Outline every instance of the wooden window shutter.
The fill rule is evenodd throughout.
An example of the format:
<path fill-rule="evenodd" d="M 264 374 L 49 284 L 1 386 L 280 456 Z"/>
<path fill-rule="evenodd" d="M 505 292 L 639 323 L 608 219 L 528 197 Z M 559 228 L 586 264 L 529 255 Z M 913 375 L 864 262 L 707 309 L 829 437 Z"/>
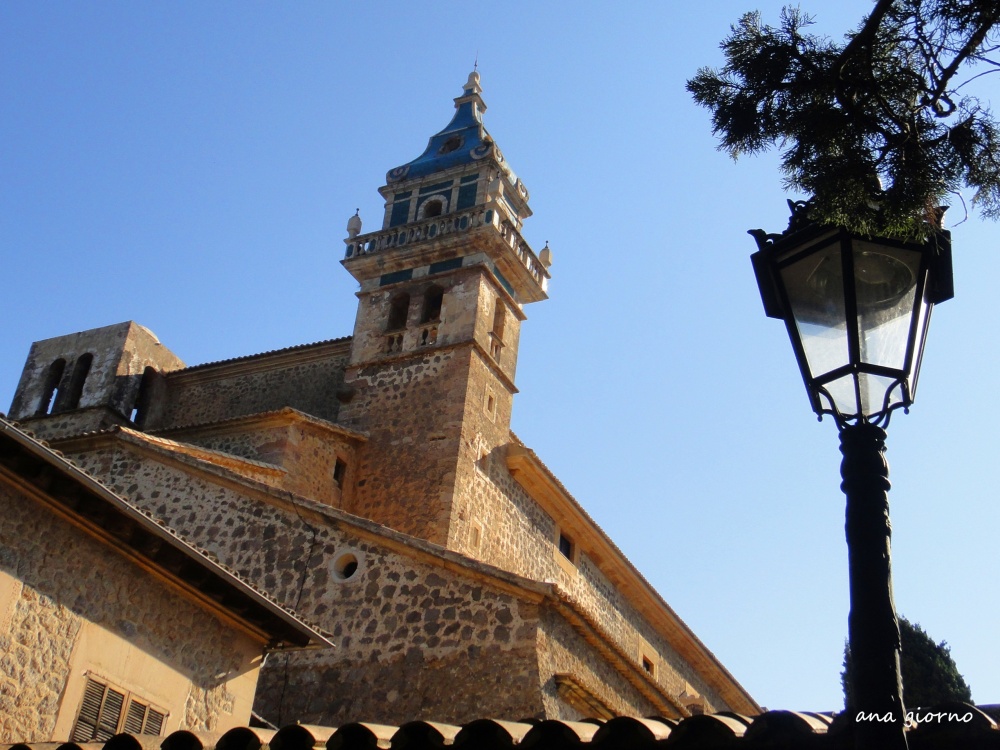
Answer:
<path fill-rule="evenodd" d="M 120 691 L 88 677 L 81 707 L 70 740 L 74 742 L 106 741 L 120 732 L 136 735 L 141 734 L 159 736 L 167 715 L 130 696 L 124 691 Z"/>
<path fill-rule="evenodd" d="M 142 733 L 147 707 L 137 701 L 130 701 L 123 726 L 123 731 L 132 734 L 138 734 Z"/>
<path fill-rule="evenodd" d="M 72 742 L 106 741 L 116 734 L 124 705 L 125 695 L 103 684 L 88 678 L 81 708 L 71 738 Z"/>
<path fill-rule="evenodd" d="M 124 722 L 122 731 L 132 734 L 141 734 L 159 736 L 165 718 L 164 714 L 132 698 L 129 703 Z"/>
<path fill-rule="evenodd" d="M 147 711 L 146 721 L 143 730 L 143 734 L 158 736 L 161 734 L 163 725 L 166 715 L 150 707 Z"/>

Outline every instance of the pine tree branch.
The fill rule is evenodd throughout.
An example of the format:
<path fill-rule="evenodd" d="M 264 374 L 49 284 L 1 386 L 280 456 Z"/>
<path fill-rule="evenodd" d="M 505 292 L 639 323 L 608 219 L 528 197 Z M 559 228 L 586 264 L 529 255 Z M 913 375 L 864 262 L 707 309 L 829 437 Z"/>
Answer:
<path fill-rule="evenodd" d="M 993 11 L 980 25 L 948 66 L 942 72 L 938 86 L 929 93 L 928 104 L 932 105 L 945 95 L 948 83 L 954 76 L 962 64 L 975 53 L 982 44 L 991 28 L 1000 23 L 1000 4 Z"/>

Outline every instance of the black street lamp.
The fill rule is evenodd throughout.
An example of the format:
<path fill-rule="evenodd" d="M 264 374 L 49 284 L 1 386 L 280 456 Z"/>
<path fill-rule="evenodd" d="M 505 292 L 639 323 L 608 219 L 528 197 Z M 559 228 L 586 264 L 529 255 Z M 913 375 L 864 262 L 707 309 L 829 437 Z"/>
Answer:
<path fill-rule="evenodd" d="M 937 228 L 926 242 L 908 242 L 860 236 L 838 228 L 818 225 L 807 219 L 808 203 L 789 203 L 793 214 L 786 232 L 772 236 L 760 230 L 751 231 L 759 247 L 751 257 L 766 314 L 785 322 L 813 410 L 820 416 L 831 414 L 840 431 L 850 583 L 849 641 L 854 671 L 855 712 L 865 714 L 855 724 L 857 747 L 905 749 L 904 711 L 899 670 L 900 635 L 893 601 L 891 576 L 888 466 L 884 458 L 886 431 L 892 411 L 912 405 L 933 305 L 953 297 L 950 234 Z"/>

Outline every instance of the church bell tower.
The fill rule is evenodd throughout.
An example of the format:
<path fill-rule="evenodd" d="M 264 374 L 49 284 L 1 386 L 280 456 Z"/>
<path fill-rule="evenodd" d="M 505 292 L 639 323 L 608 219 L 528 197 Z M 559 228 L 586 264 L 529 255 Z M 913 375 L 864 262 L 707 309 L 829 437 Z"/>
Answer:
<path fill-rule="evenodd" d="M 352 512 L 404 532 L 460 551 L 475 552 L 471 518 L 483 516 L 476 474 L 508 441 L 519 335 L 525 304 L 546 299 L 551 254 L 547 246 L 537 255 L 520 234 L 523 222 L 531 213 L 528 193 L 483 125 L 484 104 L 479 74 L 473 71 L 456 102 L 452 122 L 430 138 L 426 151 L 412 161 L 389 171 L 380 192 L 386 201 L 382 229 L 362 235 L 360 216 L 350 219 L 343 265 L 360 284 L 359 301 L 339 422 L 370 435 L 361 455 Z"/>

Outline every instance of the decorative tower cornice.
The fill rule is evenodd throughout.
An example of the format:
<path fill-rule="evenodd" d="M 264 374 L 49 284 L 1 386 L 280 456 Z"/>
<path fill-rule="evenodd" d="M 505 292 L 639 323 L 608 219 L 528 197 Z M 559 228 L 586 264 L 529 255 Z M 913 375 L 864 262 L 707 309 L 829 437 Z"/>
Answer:
<path fill-rule="evenodd" d="M 528 190 L 507 163 L 506 159 L 484 126 L 481 117 L 486 108 L 477 72 L 472 73 L 455 103 L 455 113 L 448 125 L 430 138 L 425 151 L 415 159 L 386 173 L 387 184 L 378 189 L 386 201 L 382 230 L 361 235 L 360 219 L 352 216 L 343 264 L 365 290 L 428 274 L 437 269 L 486 265 L 517 306 L 547 298 L 551 254 L 547 248 L 538 256 L 519 233 L 524 219 L 531 215 Z"/>

